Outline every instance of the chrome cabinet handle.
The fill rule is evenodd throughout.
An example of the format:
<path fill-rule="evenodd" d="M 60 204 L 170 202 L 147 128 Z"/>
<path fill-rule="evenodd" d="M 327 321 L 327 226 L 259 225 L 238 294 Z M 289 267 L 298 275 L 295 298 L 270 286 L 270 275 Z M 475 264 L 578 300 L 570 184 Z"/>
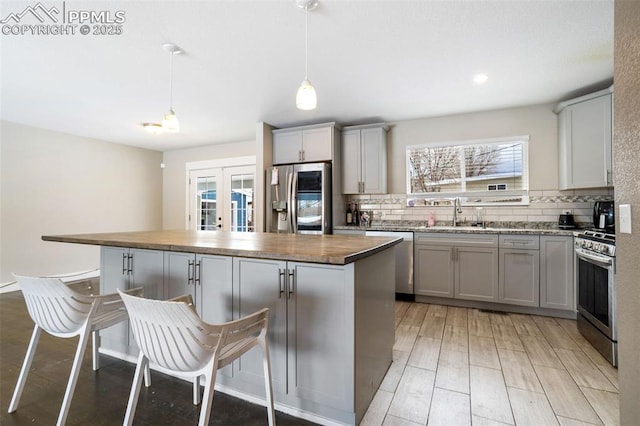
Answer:
<path fill-rule="evenodd" d="M 125 275 L 128 273 L 128 255 L 127 253 L 123 253 L 122 256 L 122 274 Z"/>
<path fill-rule="evenodd" d="M 190 260 L 188 262 L 188 283 L 186 284 L 190 285 L 194 280 L 193 271 L 194 273 L 194 261 Z"/>
<path fill-rule="evenodd" d="M 201 281 L 201 262 L 199 261 L 195 263 L 194 269 L 195 281 L 196 285 L 200 285 Z"/>
<path fill-rule="evenodd" d="M 279 275 L 279 280 L 278 278 L 279 284 L 279 293 L 278 298 L 281 299 L 284 293 L 284 289 L 285 273 L 283 269 L 278 269 Z"/>
<path fill-rule="evenodd" d="M 294 293 L 295 277 L 294 270 L 289 270 L 289 279 L 288 286 L 289 290 L 288 293 L 288 298 L 291 299 L 291 297 Z"/>

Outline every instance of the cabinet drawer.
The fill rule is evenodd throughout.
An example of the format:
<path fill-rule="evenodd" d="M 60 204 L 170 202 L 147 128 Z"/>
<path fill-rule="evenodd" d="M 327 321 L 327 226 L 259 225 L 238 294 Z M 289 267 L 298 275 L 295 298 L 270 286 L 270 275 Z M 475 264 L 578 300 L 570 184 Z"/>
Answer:
<path fill-rule="evenodd" d="M 456 233 L 422 233 L 416 232 L 414 234 L 415 244 L 420 244 L 454 246 L 477 247 L 498 247 L 498 234 L 478 234 Z"/>
<path fill-rule="evenodd" d="M 535 250 L 539 250 L 539 235 L 500 235 L 499 242 L 499 248 L 520 249 Z"/>

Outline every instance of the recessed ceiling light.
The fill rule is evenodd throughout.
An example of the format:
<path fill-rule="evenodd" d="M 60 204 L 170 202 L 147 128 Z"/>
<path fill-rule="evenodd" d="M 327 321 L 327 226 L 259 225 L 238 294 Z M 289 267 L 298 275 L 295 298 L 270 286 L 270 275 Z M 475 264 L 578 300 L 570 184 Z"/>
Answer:
<path fill-rule="evenodd" d="M 484 84 L 488 79 L 488 78 L 487 74 L 481 73 L 480 74 L 476 74 L 473 78 L 473 82 L 476 84 Z"/>

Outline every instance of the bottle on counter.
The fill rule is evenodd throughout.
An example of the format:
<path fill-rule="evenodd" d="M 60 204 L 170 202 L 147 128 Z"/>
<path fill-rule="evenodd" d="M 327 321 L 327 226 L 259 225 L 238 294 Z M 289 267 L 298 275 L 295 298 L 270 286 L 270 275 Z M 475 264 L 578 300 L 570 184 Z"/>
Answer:
<path fill-rule="evenodd" d="M 431 212 L 430 212 L 427 218 L 427 225 L 430 227 L 435 226 L 435 218 L 433 213 Z"/>
<path fill-rule="evenodd" d="M 353 219 L 353 223 L 355 226 L 359 226 L 360 224 L 360 214 L 357 203 L 355 203 L 354 206 Z"/>
<path fill-rule="evenodd" d="M 348 203 L 347 205 L 346 218 L 346 225 L 352 225 L 353 219 L 353 212 L 351 207 L 351 203 Z"/>

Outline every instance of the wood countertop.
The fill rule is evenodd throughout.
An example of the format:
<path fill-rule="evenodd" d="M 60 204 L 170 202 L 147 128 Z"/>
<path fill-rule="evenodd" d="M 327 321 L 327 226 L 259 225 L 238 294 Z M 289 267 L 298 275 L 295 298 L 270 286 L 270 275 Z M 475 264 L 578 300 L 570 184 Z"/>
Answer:
<path fill-rule="evenodd" d="M 163 231 L 149 231 L 67 235 L 46 235 L 41 237 L 45 241 L 60 242 L 145 249 L 243 257 L 340 265 L 349 264 L 400 243 L 403 239 L 388 237 L 368 237 L 345 235 L 315 235 L 231 232 L 213 231 L 165 230 Z"/>

